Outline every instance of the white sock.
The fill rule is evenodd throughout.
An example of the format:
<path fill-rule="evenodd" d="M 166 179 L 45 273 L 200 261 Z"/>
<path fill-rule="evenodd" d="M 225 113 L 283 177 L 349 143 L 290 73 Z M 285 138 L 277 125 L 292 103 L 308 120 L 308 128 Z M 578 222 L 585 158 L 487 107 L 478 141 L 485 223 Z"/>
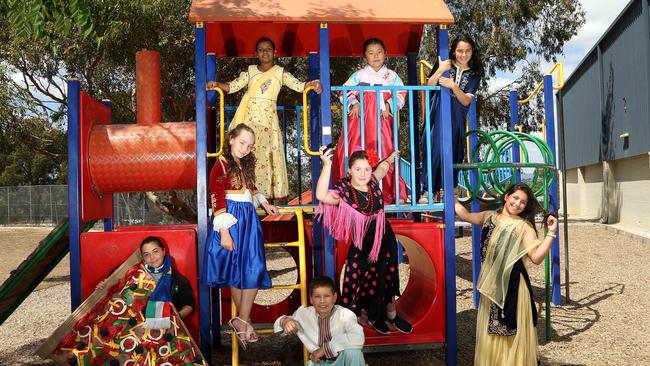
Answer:
<path fill-rule="evenodd" d="M 392 311 L 387 311 L 387 315 L 388 319 L 393 320 L 391 319 L 395 319 L 397 315 L 396 310 Z"/>

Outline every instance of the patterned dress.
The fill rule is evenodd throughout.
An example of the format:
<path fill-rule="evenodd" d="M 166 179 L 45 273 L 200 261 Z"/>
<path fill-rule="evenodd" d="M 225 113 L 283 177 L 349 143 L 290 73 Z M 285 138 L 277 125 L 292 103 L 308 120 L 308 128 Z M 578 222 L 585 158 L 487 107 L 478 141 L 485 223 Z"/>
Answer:
<path fill-rule="evenodd" d="M 440 92 L 434 91 L 431 97 L 430 104 L 431 154 L 432 192 L 437 193 L 442 186 L 441 173 L 440 136 L 441 131 L 440 120 Z M 453 160 L 454 164 L 462 163 L 466 148 L 465 141 L 466 120 L 469 108 L 469 106 L 465 106 L 460 103 L 453 93 L 451 93 L 451 105 L 452 140 Z M 462 69 L 454 63 L 452 67 L 449 71 L 450 77 L 460 88 L 465 93 L 473 95 L 477 92 L 481 79 L 479 75 L 469 69 Z M 428 191 L 427 174 L 428 176 L 427 153 L 427 134 L 423 132 L 420 144 L 423 170 L 419 180 L 423 186 L 423 190 Z M 458 183 L 458 179 L 457 174 L 454 174 L 454 188 Z"/>
<path fill-rule="evenodd" d="M 340 179 L 333 192 L 340 198 L 339 207 L 321 204 L 319 211 L 330 211 L 323 213 L 324 223 L 336 239 L 345 240 L 352 234 L 353 242 L 348 252 L 340 301 L 341 305 L 351 310 L 358 316 L 362 309 L 366 310 L 370 321 L 382 321 L 387 319 L 386 305 L 392 302 L 392 298 L 399 295 L 399 278 L 397 258 L 397 241 L 394 233 L 384 214 L 384 200 L 378 181 L 373 175 L 369 183 L 368 192 L 363 192 L 353 188 L 349 178 Z M 341 228 L 344 224 L 348 228 Z"/>
<path fill-rule="evenodd" d="M 238 110 L 230 125 L 231 130 L 239 123 L 243 123 L 254 129 L 256 140 L 255 144 L 256 148 L 255 153 L 257 159 L 256 170 L 256 184 L 259 190 L 269 199 L 281 200 L 288 197 L 288 181 L 282 134 L 277 113 L 277 98 L 282 86 L 286 86 L 295 91 L 302 93 L 304 89 L 304 84 L 289 73 L 284 71 L 282 67 L 275 66 L 266 72 L 260 71 L 257 65 L 251 65 L 234 80 L 229 83 L 229 93 L 234 93 L 245 87 L 251 88 L 267 73 L 271 73 L 270 77 L 254 90 L 243 97 Z"/>

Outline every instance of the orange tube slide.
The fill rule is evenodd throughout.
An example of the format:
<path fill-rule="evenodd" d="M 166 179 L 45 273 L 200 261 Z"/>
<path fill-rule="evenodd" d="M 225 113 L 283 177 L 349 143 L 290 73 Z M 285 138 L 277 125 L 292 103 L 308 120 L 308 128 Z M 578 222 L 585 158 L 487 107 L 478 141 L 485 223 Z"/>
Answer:
<path fill-rule="evenodd" d="M 137 106 L 137 124 L 149 125 L 160 123 L 161 119 L 161 103 L 160 74 L 160 54 L 155 51 L 140 51 L 136 53 L 136 84 Z"/>
<path fill-rule="evenodd" d="M 96 192 L 104 194 L 117 192 L 160 191 L 179 189 L 196 189 L 195 122 L 176 122 L 150 125 L 94 125 L 90 133 L 88 155 L 89 170 L 93 188 Z"/>

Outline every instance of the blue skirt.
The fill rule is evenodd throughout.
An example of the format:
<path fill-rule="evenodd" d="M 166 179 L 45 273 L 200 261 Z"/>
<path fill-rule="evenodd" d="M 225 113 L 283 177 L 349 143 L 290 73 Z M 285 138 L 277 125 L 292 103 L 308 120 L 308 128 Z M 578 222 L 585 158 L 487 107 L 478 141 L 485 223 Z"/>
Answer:
<path fill-rule="evenodd" d="M 221 245 L 221 233 L 213 231 L 212 216 L 209 221 L 208 228 L 208 233 L 201 280 L 204 285 L 215 287 L 232 287 L 240 289 L 252 289 L 257 288 L 266 289 L 272 286 L 271 279 L 267 271 L 262 228 L 254 207 L 251 203 L 226 200 L 226 212 L 230 213 L 238 220 L 236 224 L 230 227 L 229 231 L 234 243 L 235 249 L 231 251 L 225 250 Z"/>

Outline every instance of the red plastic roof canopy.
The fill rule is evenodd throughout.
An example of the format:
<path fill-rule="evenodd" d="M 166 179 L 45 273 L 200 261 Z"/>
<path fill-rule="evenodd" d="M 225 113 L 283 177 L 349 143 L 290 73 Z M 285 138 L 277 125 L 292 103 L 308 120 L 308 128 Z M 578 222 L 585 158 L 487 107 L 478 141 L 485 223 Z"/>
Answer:
<path fill-rule="evenodd" d="M 330 56 L 357 56 L 362 54 L 362 45 L 364 40 L 371 37 L 383 39 L 389 55 L 405 55 L 410 52 L 418 52 L 424 24 L 449 24 L 454 22 L 453 17 L 443 0 L 413 0 L 409 1 L 383 0 L 274 0 L 194 0 L 190 11 L 189 20 L 193 22 L 203 22 L 206 27 L 207 45 L 207 53 L 214 53 L 219 57 L 255 57 L 255 41 L 262 36 L 270 37 L 276 44 L 277 56 L 304 56 L 319 50 L 319 29 L 322 23 L 327 23 L 330 35 Z"/>

